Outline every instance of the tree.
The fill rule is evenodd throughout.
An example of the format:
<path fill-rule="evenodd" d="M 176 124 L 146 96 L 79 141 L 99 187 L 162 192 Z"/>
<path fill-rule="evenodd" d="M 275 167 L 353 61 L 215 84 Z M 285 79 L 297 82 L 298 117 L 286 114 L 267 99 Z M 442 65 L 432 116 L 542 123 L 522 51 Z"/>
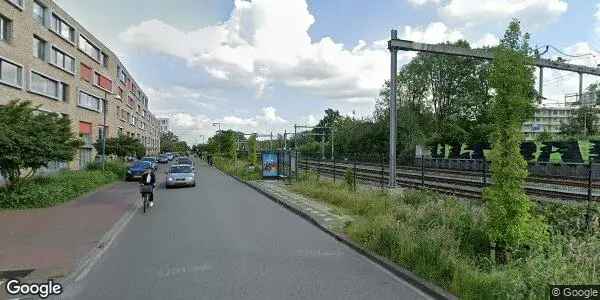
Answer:
<path fill-rule="evenodd" d="M 253 166 L 257 164 L 257 140 L 256 134 L 254 134 L 249 137 L 248 142 L 248 159 L 249 163 Z"/>
<path fill-rule="evenodd" d="M 120 136 L 106 139 L 105 153 L 108 155 L 115 155 L 119 157 L 133 156 L 138 157 L 145 155 L 145 148 L 143 144 L 136 138 L 130 136 L 120 135 Z M 102 142 L 99 138 L 94 145 L 94 146 L 100 154 L 102 150 Z"/>
<path fill-rule="evenodd" d="M 318 134 L 324 134 L 324 141 L 330 140 L 330 130 L 326 128 L 331 127 L 335 124 L 336 120 L 338 120 L 341 116 L 339 111 L 329 108 L 325 110 L 325 116 L 318 122 L 317 127 L 325 127 L 325 128 L 314 128 L 311 132 Z M 322 136 L 315 136 L 315 141 L 321 142 Z"/>
<path fill-rule="evenodd" d="M 535 80 L 530 49 L 528 45 L 528 34 L 522 35 L 519 20 L 513 20 L 510 24 L 499 47 L 495 51 L 489 81 L 495 92 L 492 110 L 493 120 L 493 145 L 489 156 L 492 162 L 491 171 L 493 183 L 490 187 L 485 189 L 483 196 L 489 218 L 487 229 L 490 239 L 507 252 L 522 245 L 536 245 L 547 238 L 547 229 L 540 219 L 535 218 L 531 215 L 532 205 L 523 190 L 523 185 L 527 176 L 527 163 L 520 153 L 520 145 L 523 137 L 521 130 L 522 123 L 533 117 L 535 93 L 534 86 Z"/>
<path fill-rule="evenodd" d="M 161 153 L 170 152 L 177 152 L 176 147 L 177 142 L 179 142 L 179 138 L 172 132 L 168 131 L 170 132 L 167 132 L 161 133 L 160 138 L 160 149 Z"/>
<path fill-rule="evenodd" d="M 59 114 L 42 112 L 38 110 L 39 106 L 35 107 L 28 101 L 11 101 L 7 106 L 0 106 L 0 174 L 7 179 L 9 186 L 17 186 L 22 177 L 22 172 L 26 170 L 25 178 L 33 176 L 40 167 L 47 167 L 49 162 L 71 161 L 74 157 L 75 151 L 83 143 L 72 133 L 70 118 Z"/>

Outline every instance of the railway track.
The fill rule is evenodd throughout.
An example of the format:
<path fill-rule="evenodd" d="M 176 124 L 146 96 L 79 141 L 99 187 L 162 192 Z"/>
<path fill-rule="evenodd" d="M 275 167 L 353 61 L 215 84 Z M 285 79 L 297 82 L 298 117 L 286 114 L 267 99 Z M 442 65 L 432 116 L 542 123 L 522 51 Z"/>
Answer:
<path fill-rule="evenodd" d="M 397 169 L 397 184 L 402 187 L 417 188 L 425 188 L 439 192 L 467 198 L 481 198 L 482 189 L 491 184 L 491 178 L 486 177 L 485 183 L 481 172 L 453 172 L 457 170 L 443 170 L 448 172 L 439 172 L 440 169 L 426 169 L 423 175 L 420 169 L 401 167 Z M 529 178 L 524 188 L 527 194 L 540 200 L 586 201 L 588 196 L 587 182 L 569 179 L 561 181 L 554 178 L 537 178 Z M 298 165 L 299 169 L 314 170 L 331 177 L 335 176 L 342 179 L 347 168 L 354 168 L 353 164 L 343 162 L 339 163 L 305 160 L 299 160 Z M 357 181 L 373 185 L 387 184 L 388 178 L 388 169 L 374 164 L 356 164 L 356 175 Z M 600 198 L 600 186 L 596 182 L 592 187 L 592 200 L 597 202 Z"/>

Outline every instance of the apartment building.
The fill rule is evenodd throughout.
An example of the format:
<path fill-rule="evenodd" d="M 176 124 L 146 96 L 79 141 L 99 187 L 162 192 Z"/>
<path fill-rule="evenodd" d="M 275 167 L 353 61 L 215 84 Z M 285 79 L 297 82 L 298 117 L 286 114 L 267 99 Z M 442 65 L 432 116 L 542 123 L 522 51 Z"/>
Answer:
<path fill-rule="evenodd" d="M 83 139 L 85 145 L 79 149 L 76 160 L 69 163 L 71 168 L 81 168 L 94 159 L 96 152 L 92 144 L 103 135 L 104 118 L 106 118 L 106 132 L 108 137 L 126 135 L 138 138 L 145 146 L 148 154 L 158 154 L 160 147 L 160 132 L 159 121 L 148 109 L 148 98 L 117 56 L 72 17 L 51 0 L 0 0 L 0 105 L 4 105 L 14 99 L 29 100 L 40 107 L 42 111 L 58 113 L 68 116 L 72 122 L 72 130 Z"/>
<path fill-rule="evenodd" d="M 548 132 L 552 134 L 556 134 L 560 133 L 561 124 L 568 124 L 573 117 L 574 113 L 577 108 L 572 106 L 537 106 L 533 119 L 523 124 L 522 129 L 526 140 L 534 140 L 541 132 Z"/>
<path fill-rule="evenodd" d="M 169 118 L 158 118 L 159 122 L 160 129 L 160 133 L 166 133 L 170 131 L 169 122 Z"/>

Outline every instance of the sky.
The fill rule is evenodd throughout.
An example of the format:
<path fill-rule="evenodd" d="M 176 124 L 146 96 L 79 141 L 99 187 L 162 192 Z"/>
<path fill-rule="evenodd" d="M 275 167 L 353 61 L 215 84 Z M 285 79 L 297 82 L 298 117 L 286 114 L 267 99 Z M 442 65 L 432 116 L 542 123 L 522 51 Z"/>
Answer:
<path fill-rule="evenodd" d="M 371 115 L 380 89 L 390 73 L 387 45 L 391 29 L 397 29 L 400 38 L 419 42 L 436 43 L 461 39 L 469 41 L 473 47 L 497 45 L 510 19 L 520 18 L 524 30 L 532 35 L 532 44 L 537 47 L 554 46 L 544 57 L 549 58 L 563 57 L 571 63 L 594 66 L 600 63 L 600 1 L 592 0 L 281 0 L 148 0 L 142 1 L 108 0 L 100 1 L 56 0 L 56 2 L 117 54 L 149 97 L 151 112 L 160 117 L 169 117 L 172 130 L 183 139 L 194 145 L 213 135 L 217 129 L 211 123 L 222 122 L 222 128 L 266 134 L 293 130 L 294 124 L 313 125 L 322 117 L 324 109 L 335 108 L 345 115 L 367 117 Z M 544 70 L 544 95 L 549 106 L 564 102 L 565 95 L 578 91 L 578 75 L 569 72 Z M 398 61 L 400 66 L 409 62 L 415 53 L 400 51 Z M 600 79 L 590 76 L 584 76 L 584 86 Z"/>

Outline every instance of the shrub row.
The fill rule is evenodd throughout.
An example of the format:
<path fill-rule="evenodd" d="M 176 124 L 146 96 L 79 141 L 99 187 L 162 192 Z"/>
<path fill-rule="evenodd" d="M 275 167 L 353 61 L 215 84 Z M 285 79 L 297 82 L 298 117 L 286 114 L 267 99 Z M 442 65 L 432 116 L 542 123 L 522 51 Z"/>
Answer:
<path fill-rule="evenodd" d="M 220 157 L 214 157 L 214 165 L 221 170 L 226 173 L 240 178 L 244 180 L 258 180 L 262 178 L 259 167 L 255 166 L 251 166 L 250 162 L 243 160 L 234 160 L 226 158 Z"/>
<path fill-rule="evenodd" d="M 18 187 L 4 188 L 0 188 L 0 209 L 21 209 L 42 208 L 54 206 L 74 199 L 101 186 L 123 178 L 126 169 L 125 164 L 118 162 L 111 162 L 106 164 L 106 171 L 103 171 L 94 164 L 90 165 L 86 170 L 76 171 L 64 171 L 49 176 L 37 177 L 24 181 Z"/>
<path fill-rule="evenodd" d="M 537 211 L 546 217 L 552 230 L 551 242 L 544 250 L 515 253 L 515 258 L 507 264 L 500 264 L 491 258 L 490 242 L 485 232 L 486 214 L 480 205 L 425 191 L 410 191 L 393 197 L 381 192 L 365 191 L 352 192 L 346 187 L 328 182 L 305 180 L 290 186 L 293 191 L 334 205 L 355 216 L 355 220 L 345 228 L 345 234 L 364 247 L 395 262 L 464 299 L 548 299 L 548 284 L 579 284 L 600 282 L 600 237 L 596 234 L 589 234 L 581 224 L 586 208 L 557 204 L 540 205 Z M 595 213 L 594 225 L 597 229 L 598 205 L 591 210 Z"/>

